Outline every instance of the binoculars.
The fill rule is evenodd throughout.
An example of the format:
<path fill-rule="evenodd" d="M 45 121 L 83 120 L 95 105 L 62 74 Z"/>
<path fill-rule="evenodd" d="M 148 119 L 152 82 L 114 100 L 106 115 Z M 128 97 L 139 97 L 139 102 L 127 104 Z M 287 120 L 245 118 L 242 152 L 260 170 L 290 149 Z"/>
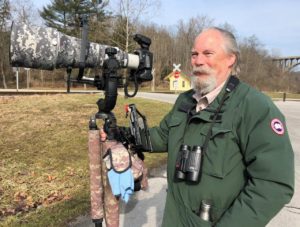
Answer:
<path fill-rule="evenodd" d="M 194 146 L 193 146 L 192 150 L 189 145 L 181 145 L 180 148 L 176 161 L 175 170 L 175 178 L 181 180 L 185 180 L 191 182 L 199 182 L 202 163 L 202 147 L 198 145 Z"/>

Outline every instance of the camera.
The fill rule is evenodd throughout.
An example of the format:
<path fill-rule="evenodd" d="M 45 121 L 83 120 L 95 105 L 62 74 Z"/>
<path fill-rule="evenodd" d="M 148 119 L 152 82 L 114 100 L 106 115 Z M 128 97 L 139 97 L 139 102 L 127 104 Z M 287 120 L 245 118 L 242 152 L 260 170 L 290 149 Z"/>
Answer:
<path fill-rule="evenodd" d="M 132 54 L 122 51 L 118 48 L 96 43 L 89 42 L 87 38 L 88 27 L 85 21 L 85 26 L 83 26 L 82 39 L 66 35 L 52 28 L 46 28 L 24 24 L 12 24 L 11 30 L 10 53 L 10 62 L 13 67 L 23 67 L 39 69 L 52 70 L 56 68 L 66 68 L 68 75 L 68 93 L 71 82 L 89 84 L 97 87 L 97 89 L 105 91 L 105 100 L 100 100 L 99 104 L 99 112 L 109 112 L 114 108 L 116 101 L 118 88 L 124 87 L 124 92 L 126 97 L 134 97 L 138 91 L 138 85 L 144 82 L 152 80 L 153 54 L 149 50 L 151 43 L 151 39 L 140 34 L 135 34 L 134 39 L 141 47 Z M 102 76 L 96 75 L 92 78 L 84 76 L 84 68 L 102 69 Z M 122 68 L 128 68 L 129 77 L 124 84 L 123 82 L 124 77 L 118 74 L 118 70 Z M 72 68 L 79 68 L 79 72 L 76 80 L 71 79 L 71 74 Z M 133 82 L 134 88 L 132 95 L 128 93 L 129 81 Z"/>
<path fill-rule="evenodd" d="M 201 146 L 197 145 L 193 146 L 192 150 L 189 145 L 181 145 L 177 156 L 175 168 L 175 178 L 181 180 L 185 180 L 189 182 L 199 182 L 202 164 L 202 156 L 203 154 Z"/>

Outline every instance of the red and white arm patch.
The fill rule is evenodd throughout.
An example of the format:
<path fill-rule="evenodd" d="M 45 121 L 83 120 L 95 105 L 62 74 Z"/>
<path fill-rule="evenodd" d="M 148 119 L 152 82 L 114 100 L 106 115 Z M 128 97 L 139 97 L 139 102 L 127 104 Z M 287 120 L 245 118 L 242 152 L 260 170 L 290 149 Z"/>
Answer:
<path fill-rule="evenodd" d="M 285 131 L 284 125 L 279 119 L 275 118 L 271 121 L 271 127 L 274 132 L 279 135 L 283 135 Z"/>

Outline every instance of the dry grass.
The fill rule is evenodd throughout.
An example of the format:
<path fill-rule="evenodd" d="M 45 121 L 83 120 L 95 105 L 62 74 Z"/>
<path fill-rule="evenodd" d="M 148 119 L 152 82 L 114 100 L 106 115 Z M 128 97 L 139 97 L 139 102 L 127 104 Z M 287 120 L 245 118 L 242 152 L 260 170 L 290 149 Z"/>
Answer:
<path fill-rule="evenodd" d="M 273 99 L 283 99 L 284 92 L 263 92 L 267 95 Z M 290 93 L 286 92 L 285 95 L 286 95 L 286 99 L 296 99 L 300 100 L 300 94 Z"/>
<path fill-rule="evenodd" d="M 99 95 L 76 95 L 29 96 L 23 97 L 0 97 L 0 221 L 0 226 L 17 226 L 21 224 L 25 226 L 63 226 L 65 222 L 88 210 L 89 204 L 89 180 L 87 149 L 87 137 L 89 117 L 97 111 L 96 102 Z M 126 100 L 119 98 L 114 112 L 119 120 L 118 125 L 128 125 L 123 106 L 127 103 L 135 103 L 141 112 L 147 115 L 150 126 L 157 124 L 164 114 L 170 109 L 170 105 L 152 101 L 147 101 L 135 98 Z M 153 155 L 147 155 L 146 160 L 148 164 L 152 166 L 158 165 L 167 158 L 165 154 L 157 154 Z"/>

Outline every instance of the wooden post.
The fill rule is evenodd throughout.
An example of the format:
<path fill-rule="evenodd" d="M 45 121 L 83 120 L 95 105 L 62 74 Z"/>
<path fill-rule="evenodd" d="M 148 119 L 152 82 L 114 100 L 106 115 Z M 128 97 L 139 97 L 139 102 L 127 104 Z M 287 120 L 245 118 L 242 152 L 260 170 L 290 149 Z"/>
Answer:
<path fill-rule="evenodd" d="M 27 89 L 29 89 L 30 85 L 30 68 L 24 68 L 26 71 L 26 75 L 27 79 L 26 77 L 27 81 Z"/>
<path fill-rule="evenodd" d="M 154 92 L 155 92 L 155 69 L 152 70 L 153 79 L 151 83 L 151 91 Z"/>
<path fill-rule="evenodd" d="M 17 67 L 16 74 L 16 90 L 18 93 L 19 87 L 19 67 Z"/>

